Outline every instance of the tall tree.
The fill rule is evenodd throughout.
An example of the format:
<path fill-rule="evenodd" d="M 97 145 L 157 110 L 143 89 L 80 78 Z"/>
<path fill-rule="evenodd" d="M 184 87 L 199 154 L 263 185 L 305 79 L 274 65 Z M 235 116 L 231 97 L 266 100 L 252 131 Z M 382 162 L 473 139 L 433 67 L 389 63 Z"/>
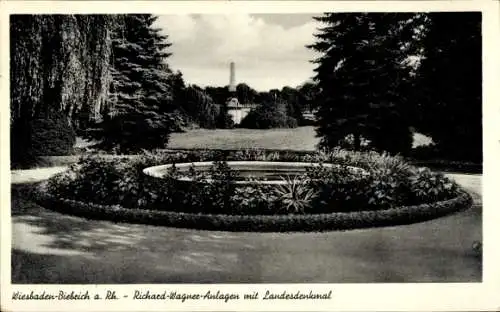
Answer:
<path fill-rule="evenodd" d="M 421 117 L 417 129 L 422 132 L 431 136 L 441 153 L 440 157 L 474 161 L 482 161 L 482 68 L 481 13 L 477 12 L 444 12 L 428 14 L 427 31 L 423 40 L 425 57 L 417 74 L 418 80 L 417 84 L 419 92 L 416 97 L 419 101 L 418 106 Z"/>
<path fill-rule="evenodd" d="M 255 103 L 255 102 L 258 92 L 249 86 L 245 83 L 241 83 L 236 86 L 236 91 L 237 97 L 240 103 L 245 104 L 250 104 Z"/>
<path fill-rule="evenodd" d="M 414 15 L 399 13 L 327 13 L 314 19 L 326 25 L 315 34 L 316 42 L 308 46 L 322 55 L 314 61 L 318 66 L 315 70 L 319 91 L 318 99 L 319 109 L 317 115 L 319 126 L 317 131 L 321 139 L 320 145 L 325 148 L 341 145 L 347 136 L 353 136 L 352 148 L 360 150 L 362 138 L 370 140 L 373 148 L 394 153 L 407 153 L 411 147 L 411 136 L 408 117 L 409 106 L 406 94 L 410 70 L 405 63 L 408 53 L 405 49 L 406 44 L 412 39 L 414 26 L 411 22 Z"/>
<path fill-rule="evenodd" d="M 228 86 L 220 87 L 215 87 L 207 86 L 204 90 L 213 100 L 215 104 L 221 104 L 226 102 L 229 96 L 229 90 Z"/>
<path fill-rule="evenodd" d="M 174 106 L 178 108 L 182 108 L 184 100 L 184 95 L 186 87 L 186 85 L 182 74 L 179 70 L 176 73 L 170 76 L 170 85 L 172 90 L 172 94 L 174 105 Z"/>
<path fill-rule="evenodd" d="M 303 118 L 303 113 L 305 104 L 303 99 L 300 93 L 297 89 L 289 87 L 290 86 L 284 86 L 280 92 L 280 97 L 284 102 L 286 106 L 287 110 L 287 114 L 291 117 L 295 118 L 297 120 L 298 124 L 302 124 Z"/>
<path fill-rule="evenodd" d="M 70 121 L 76 121 L 76 117 L 83 106 L 89 106 L 89 110 L 98 112 L 106 97 L 109 83 L 109 74 L 111 45 L 109 34 L 116 21 L 113 16 L 99 15 L 12 15 L 10 19 L 11 109 L 11 120 L 36 117 L 45 112 L 53 110 L 65 112 Z"/>
<path fill-rule="evenodd" d="M 10 20 L 10 83 L 11 101 L 10 105 L 11 115 L 11 162 L 30 162 L 40 154 L 44 154 L 50 150 L 55 153 L 64 153 L 61 149 L 52 149 L 48 145 L 72 146 L 71 142 L 62 143 L 60 133 L 71 133 L 72 129 L 60 129 L 65 126 L 71 128 L 98 116 L 106 100 L 110 78 L 110 58 L 111 46 L 110 33 L 116 21 L 115 17 L 110 15 L 11 15 Z M 38 133 L 41 125 L 44 135 Z M 38 150 L 36 146 L 49 148 Z"/>
<path fill-rule="evenodd" d="M 198 123 L 200 127 L 207 128 L 211 129 L 216 128 L 220 111 L 214 103 L 213 99 L 201 88 L 195 85 L 187 87 L 185 91 L 185 100 L 183 108 L 184 108 L 188 115 L 192 118 L 194 122 Z"/>
<path fill-rule="evenodd" d="M 310 111 L 316 108 L 316 105 L 317 95 L 319 91 L 317 86 L 315 83 L 311 82 L 307 82 L 298 87 L 298 91 L 300 95 L 300 97 L 303 102 L 303 109 L 309 111 Z"/>
<path fill-rule="evenodd" d="M 103 132 L 99 133 L 104 148 L 115 148 L 123 152 L 162 147 L 168 142 L 169 134 L 172 129 L 173 117 L 168 114 L 174 111 L 172 92 L 169 79 L 172 74 L 165 60 L 171 54 L 166 51 L 170 44 L 166 35 L 162 35 L 159 29 L 153 27 L 157 17 L 149 14 L 132 14 L 121 16 L 121 25 L 115 29 L 113 36 L 113 67 L 110 100 L 111 104 L 109 112 L 102 123 Z"/>

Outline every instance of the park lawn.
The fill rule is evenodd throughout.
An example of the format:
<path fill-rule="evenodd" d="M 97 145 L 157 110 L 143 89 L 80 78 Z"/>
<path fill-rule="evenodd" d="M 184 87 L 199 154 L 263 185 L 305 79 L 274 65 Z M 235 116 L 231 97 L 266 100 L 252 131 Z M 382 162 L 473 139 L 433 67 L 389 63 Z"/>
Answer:
<path fill-rule="evenodd" d="M 190 130 L 183 133 L 173 133 L 167 148 L 182 149 L 249 149 L 253 148 L 264 149 L 289 150 L 295 150 L 314 151 L 320 139 L 316 137 L 315 128 L 310 126 L 288 129 L 270 129 L 264 130 L 235 128 L 237 129 L 213 129 L 215 130 L 200 129 Z"/>
<path fill-rule="evenodd" d="M 316 150 L 319 139 L 316 135 L 315 129 L 312 125 L 290 129 L 268 129 L 264 130 L 254 129 L 244 129 L 240 128 L 232 129 L 213 129 L 215 130 L 200 129 L 190 130 L 183 133 L 173 133 L 167 147 L 177 149 L 247 149 L 254 148 L 263 149 L 286 150 L 312 151 Z M 413 140 L 413 146 L 427 145 L 431 143 L 431 139 L 419 133 L 414 133 Z"/>
<path fill-rule="evenodd" d="M 313 151 L 317 149 L 317 145 L 320 140 L 316 135 L 315 127 L 311 126 L 306 126 L 290 129 L 246 129 L 242 128 L 228 129 L 195 129 L 180 133 L 172 133 L 167 148 L 178 149 L 261 149 L 284 150 Z M 431 143 L 430 138 L 418 133 L 414 133 L 413 142 L 414 147 Z M 81 148 L 89 146 L 93 144 L 78 137 L 76 146 Z"/>

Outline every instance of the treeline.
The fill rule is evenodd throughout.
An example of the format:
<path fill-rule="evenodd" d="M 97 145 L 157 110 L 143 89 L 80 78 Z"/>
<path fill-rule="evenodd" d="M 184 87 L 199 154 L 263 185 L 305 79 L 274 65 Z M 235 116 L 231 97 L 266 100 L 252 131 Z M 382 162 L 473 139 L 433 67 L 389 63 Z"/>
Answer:
<path fill-rule="evenodd" d="M 342 146 L 357 150 L 369 148 L 407 155 L 411 154 L 412 130 L 431 136 L 436 145 L 420 152 L 421 156 L 477 161 L 482 160 L 482 128 L 481 13 L 443 13 L 329 13 L 315 18 L 322 24 L 309 48 L 319 52 L 314 80 L 297 87 L 288 87 L 260 92 L 243 83 L 237 86 L 236 95 L 242 104 L 260 104 L 248 117 L 243 126 L 260 128 L 277 127 L 291 127 L 303 124 L 303 112 L 315 109 L 322 149 Z M 200 87 L 186 83 L 180 72 L 173 71 L 168 64 L 170 42 L 168 37 L 154 27 L 157 17 L 149 14 L 127 15 L 14 15 L 10 16 L 11 94 L 11 160 L 13 164 L 31 162 L 39 155 L 64 154 L 70 152 L 77 134 L 99 140 L 102 149 L 124 153 L 166 146 L 170 133 L 193 124 L 206 128 L 230 128 L 234 126 L 227 110 L 228 87 Z"/>
<path fill-rule="evenodd" d="M 225 127 L 230 118 L 225 111 L 221 111 L 205 91 L 195 86 L 186 85 L 180 72 L 173 72 L 168 64 L 170 41 L 154 25 L 157 17 L 150 14 L 131 14 L 127 15 L 12 15 L 10 19 L 11 62 L 11 162 L 13 166 L 33 163 L 39 155 L 65 155 L 72 150 L 77 134 L 100 141 L 100 149 L 122 153 L 135 152 L 139 150 L 163 147 L 168 141 L 170 132 L 179 130 L 187 123 L 196 123 L 203 127 Z"/>
<path fill-rule="evenodd" d="M 168 64 L 170 42 L 168 37 L 155 27 L 156 16 L 149 14 L 132 14 L 128 15 L 12 15 L 10 21 L 11 59 L 11 159 L 13 164 L 31 163 L 40 155 L 61 155 L 71 152 L 77 135 L 99 141 L 101 149 L 122 153 L 128 153 L 165 146 L 168 142 L 169 134 L 194 124 L 204 128 L 230 128 L 234 126 L 226 105 L 229 94 L 227 87 L 211 87 L 203 88 L 185 83 L 181 72 L 174 72 Z M 237 97 L 244 103 L 280 101 L 281 97 L 293 97 L 295 91 L 286 89 L 260 93 L 241 83 L 237 89 Z M 295 112 L 297 104 L 293 102 L 286 111 Z"/>
<path fill-rule="evenodd" d="M 316 41 L 308 47 L 320 53 L 320 57 L 314 61 L 317 65 L 315 79 L 320 91 L 316 99 L 319 108 L 317 115 L 319 121 L 318 134 L 321 138 L 321 147 L 328 149 L 339 145 L 358 150 L 367 148 L 387 151 L 391 153 L 431 158 L 443 158 L 474 161 L 482 161 L 482 111 L 481 12 L 443 12 L 422 14 L 406 13 L 328 13 L 315 18 L 322 26 L 315 35 Z M 432 137 L 435 147 L 421 149 L 418 156 L 412 150 L 412 129 Z"/>
<path fill-rule="evenodd" d="M 236 86 L 236 91 L 234 94 L 242 105 L 249 104 L 258 104 L 247 117 L 249 118 L 244 119 L 240 127 L 263 129 L 279 127 L 294 127 L 304 125 L 309 123 L 303 117 L 303 112 L 308 112 L 316 108 L 316 104 L 315 97 L 318 92 L 316 83 L 311 82 L 306 82 L 297 87 L 286 86 L 281 89 L 271 89 L 268 91 L 260 92 L 254 89 L 246 83 L 241 83 Z M 220 87 L 207 86 L 203 90 L 217 103 L 225 103 L 229 92 L 228 86 Z"/>

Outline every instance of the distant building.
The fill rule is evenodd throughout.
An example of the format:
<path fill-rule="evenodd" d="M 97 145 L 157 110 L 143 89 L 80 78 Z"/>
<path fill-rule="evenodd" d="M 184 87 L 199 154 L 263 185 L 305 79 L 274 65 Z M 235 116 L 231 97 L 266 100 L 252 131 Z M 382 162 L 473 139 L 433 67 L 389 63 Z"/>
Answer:
<path fill-rule="evenodd" d="M 237 98 L 229 98 L 227 102 L 226 102 L 228 110 L 228 113 L 231 117 L 235 125 L 236 125 L 240 124 L 244 117 L 254 108 L 258 106 L 258 104 L 242 104 L 238 102 Z M 216 106 L 220 107 L 223 105 L 221 104 L 215 104 Z"/>
<path fill-rule="evenodd" d="M 231 61 L 230 65 L 229 90 L 230 96 L 226 102 L 228 109 L 228 114 L 231 116 L 234 123 L 236 125 L 240 124 L 243 119 L 249 112 L 253 108 L 257 106 L 257 104 L 251 104 L 245 103 L 243 104 L 239 103 L 236 92 L 236 84 L 235 67 L 235 63 Z"/>
<path fill-rule="evenodd" d="M 228 114 L 231 115 L 232 119 L 235 124 L 236 125 L 240 124 L 243 119 L 249 113 L 251 109 L 255 108 L 258 104 L 240 104 L 237 98 L 231 98 L 227 100 Z"/>

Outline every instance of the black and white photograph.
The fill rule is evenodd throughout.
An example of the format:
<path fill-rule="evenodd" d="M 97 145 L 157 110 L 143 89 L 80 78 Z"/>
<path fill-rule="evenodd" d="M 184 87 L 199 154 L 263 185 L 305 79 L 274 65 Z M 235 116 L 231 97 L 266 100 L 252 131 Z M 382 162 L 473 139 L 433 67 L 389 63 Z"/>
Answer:
<path fill-rule="evenodd" d="M 483 264 L 483 92 L 484 12 L 480 10 L 445 11 L 339 12 L 332 9 L 306 12 L 237 13 L 123 13 L 9 14 L 9 48 L 3 50 L 9 59 L 9 86 L 10 128 L 10 153 L 10 288 L 23 285 L 130 285 L 199 285 L 335 284 L 484 283 Z M 139 287 L 127 299 L 150 299 L 161 294 Z M 325 299 L 333 293 L 309 290 L 296 295 L 308 299 Z M 261 291 L 258 299 L 278 299 L 285 291 Z M 76 300 L 88 297 L 86 290 L 61 295 Z M 211 299 L 229 298 L 229 294 L 213 290 Z M 6 296 L 35 296 L 23 291 Z M 207 296 L 205 287 L 198 296 Z"/>

